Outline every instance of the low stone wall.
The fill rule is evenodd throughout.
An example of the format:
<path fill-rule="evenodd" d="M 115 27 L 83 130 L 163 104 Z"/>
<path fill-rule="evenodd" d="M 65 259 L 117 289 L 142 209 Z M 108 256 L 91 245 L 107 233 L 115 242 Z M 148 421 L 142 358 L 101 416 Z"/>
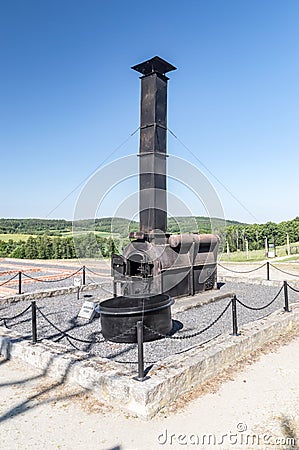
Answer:
<path fill-rule="evenodd" d="M 65 295 L 78 292 L 78 287 L 74 286 L 67 287 L 63 287 L 54 289 L 47 289 L 40 291 L 35 291 L 27 293 L 20 294 L 16 294 L 11 296 L 7 296 L 0 299 L 0 304 L 6 304 L 15 303 L 24 300 L 35 300 L 43 298 L 48 298 L 61 295 Z M 99 283 L 92 283 L 85 285 L 79 286 L 79 291 L 82 292 L 95 290 L 99 288 L 103 285 L 103 282 Z"/>
<path fill-rule="evenodd" d="M 189 350 L 182 354 L 171 356 L 155 364 L 149 374 L 151 378 L 143 382 L 134 381 L 133 376 L 137 374 L 131 367 L 101 358 L 89 358 L 87 353 L 70 351 L 63 345 L 47 341 L 43 341 L 34 345 L 14 332 L 0 326 L 0 352 L 7 358 L 16 358 L 39 369 L 44 373 L 58 380 L 74 382 L 86 389 L 92 390 L 94 394 L 98 399 L 130 414 L 145 419 L 150 419 L 164 406 L 175 400 L 181 395 L 195 388 L 225 368 L 234 365 L 236 360 L 261 347 L 299 324 L 299 304 L 293 304 L 291 313 L 278 311 L 267 317 L 245 325 L 241 327 L 239 336 L 232 336 L 228 333 L 224 334 L 210 342 Z"/>

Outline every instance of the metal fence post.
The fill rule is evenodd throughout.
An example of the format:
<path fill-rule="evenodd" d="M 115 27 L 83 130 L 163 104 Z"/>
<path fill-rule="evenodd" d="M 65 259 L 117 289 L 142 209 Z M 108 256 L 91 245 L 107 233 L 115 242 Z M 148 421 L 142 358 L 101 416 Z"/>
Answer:
<path fill-rule="evenodd" d="M 137 325 L 137 334 L 138 354 L 138 376 L 137 376 L 133 378 L 137 381 L 144 381 L 150 377 L 144 375 L 144 364 L 143 343 L 143 322 L 138 320 Z"/>
<path fill-rule="evenodd" d="M 85 265 L 83 265 L 82 270 L 82 285 L 85 285 L 86 283 L 86 269 Z"/>
<path fill-rule="evenodd" d="M 36 302 L 34 301 L 31 302 L 32 321 L 32 343 L 35 344 L 36 344 L 37 340 L 37 328 L 36 311 Z"/>
<path fill-rule="evenodd" d="M 22 273 L 23 272 L 19 271 L 18 276 L 18 293 L 19 295 L 22 294 Z"/>
<path fill-rule="evenodd" d="M 267 281 L 270 281 L 270 264 L 268 260 L 266 264 L 267 264 Z"/>
<path fill-rule="evenodd" d="M 285 304 L 284 309 L 286 312 L 290 312 L 289 306 L 288 291 L 288 285 L 287 281 L 284 281 L 284 296 Z"/>
<path fill-rule="evenodd" d="M 235 294 L 232 299 L 232 318 L 233 332 L 233 336 L 237 336 L 238 334 L 237 316 L 237 300 Z"/>

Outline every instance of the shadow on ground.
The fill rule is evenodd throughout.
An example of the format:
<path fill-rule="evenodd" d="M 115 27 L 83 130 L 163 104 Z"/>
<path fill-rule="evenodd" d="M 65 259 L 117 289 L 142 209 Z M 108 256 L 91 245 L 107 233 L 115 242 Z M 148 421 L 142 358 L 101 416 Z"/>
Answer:
<path fill-rule="evenodd" d="M 284 438 L 286 442 L 286 450 L 299 450 L 299 441 L 294 420 L 284 415 L 281 415 L 280 420 L 280 425 Z"/>
<path fill-rule="evenodd" d="M 55 390 L 64 385 L 67 379 L 71 367 L 74 367 L 74 365 L 90 359 L 88 355 L 77 361 L 72 361 L 67 367 L 66 371 L 59 381 L 51 383 L 51 378 L 46 379 L 46 378 L 55 359 L 61 355 L 53 355 L 46 369 L 42 373 L 29 377 L 23 379 L 0 384 L 0 389 L 9 386 L 25 385 L 27 382 L 40 380 L 42 382 L 47 382 L 49 385 L 45 387 L 40 386 L 36 388 L 38 392 L 27 397 L 26 400 L 22 401 L 16 406 L 8 410 L 0 416 L 0 423 L 44 404 L 52 403 L 54 401 L 60 401 L 69 399 L 83 394 L 88 392 L 88 390 L 81 387 L 75 386 L 76 392 L 71 394 L 61 395 L 55 393 Z M 8 360 L 3 358 L 0 362 L 0 364 L 5 364 Z M 64 356 L 72 351 L 65 349 Z M 54 395 L 48 395 L 52 393 Z"/>

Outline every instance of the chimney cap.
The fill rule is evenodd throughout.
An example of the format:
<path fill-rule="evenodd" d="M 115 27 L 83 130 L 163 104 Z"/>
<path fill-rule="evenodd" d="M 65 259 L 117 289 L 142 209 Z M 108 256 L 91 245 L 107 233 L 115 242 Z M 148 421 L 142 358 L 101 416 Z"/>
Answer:
<path fill-rule="evenodd" d="M 157 56 L 154 57 L 146 61 L 131 67 L 132 69 L 137 71 L 144 75 L 148 75 L 154 73 L 159 73 L 163 75 L 168 72 L 175 70 L 176 70 L 176 67 L 161 58 Z"/>

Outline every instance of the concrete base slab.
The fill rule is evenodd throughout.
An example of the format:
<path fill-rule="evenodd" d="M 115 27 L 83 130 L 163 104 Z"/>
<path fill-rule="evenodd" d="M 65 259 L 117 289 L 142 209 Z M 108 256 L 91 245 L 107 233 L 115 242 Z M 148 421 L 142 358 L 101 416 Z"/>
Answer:
<path fill-rule="evenodd" d="M 215 289 L 199 293 L 193 296 L 191 296 L 176 298 L 173 306 L 172 307 L 172 312 L 175 313 L 182 312 L 196 307 L 200 307 L 207 304 L 226 298 L 230 299 L 236 294 L 233 292 L 222 292 L 218 290 Z"/>
<path fill-rule="evenodd" d="M 245 276 L 220 276 L 219 274 L 218 279 L 217 277 L 218 282 L 230 283 L 242 283 L 268 286 L 281 287 L 283 283 L 283 281 L 279 280 L 267 280 L 260 278 L 248 278 Z M 299 281 L 297 280 L 288 280 L 297 288 L 299 288 Z"/>
<path fill-rule="evenodd" d="M 91 390 L 99 400 L 123 411 L 127 414 L 140 417 L 147 420 L 152 418 L 158 411 L 183 394 L 190 391 L 218 373 L 223 369 L 235 364 L 236 360 L 263 346 L 267 343 L 299 324 L 299 304 L 294 304 L 290 313 L 278 311 L 267 317 L 242 326 L 239 336 L 232 336 L 227 333 L 222 335 L 210 342 L 191 349 L 181 354 L 171 356 L 155 364 L 149 373 L 150 378 L 143 382 L 138 382 L 133 379 L 137 372 L 129 366 L 97 357 L 90 358 L 87 353 L 71 351 L 63 345 L 44 340 L 34 345 L 16 333 L 4 327 L 0 327 L 0 353 L 7 358 L 15 358 L 37 368 L 44 373 L 60 381 L 64 380 L 75 383 L 86 389 Z"/>

